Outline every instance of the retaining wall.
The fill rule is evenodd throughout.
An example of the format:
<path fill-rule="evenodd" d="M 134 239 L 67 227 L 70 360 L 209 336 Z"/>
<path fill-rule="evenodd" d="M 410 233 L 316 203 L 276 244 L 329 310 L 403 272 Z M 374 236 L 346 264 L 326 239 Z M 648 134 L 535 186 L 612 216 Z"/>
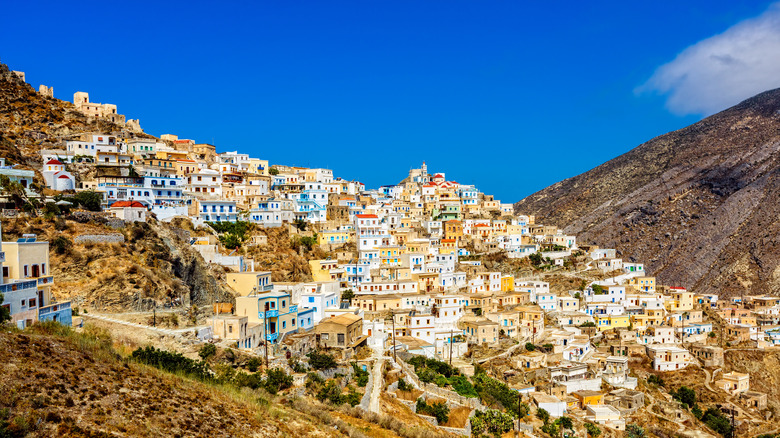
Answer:
<path fill-rule="evenodd" d="M 86 234 L 77 236 L 73 241 L 78 244 L 94 243 L 101 244 L 122 243 L 125 241 L 124 234 L 114 233 L 112 234 Z"/>

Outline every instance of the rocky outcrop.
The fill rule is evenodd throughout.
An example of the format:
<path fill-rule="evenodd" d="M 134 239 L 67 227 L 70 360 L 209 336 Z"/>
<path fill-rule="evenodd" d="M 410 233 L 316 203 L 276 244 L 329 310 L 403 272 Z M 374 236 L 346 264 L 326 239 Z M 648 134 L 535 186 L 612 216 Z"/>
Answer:
<path fill-rule="evenodd" d="M 660 136 L 588 172 L 555 184 L 524 199 L 515 205 L 516 211 L 536 215 L 538 221 L 564 225 L 566 232 L 577 233 L 580 241 L 616 248 L 624 259 L 644 262 L 662 283 L 685 286 L 699 292 L 721 293 L 726 296 L 747 293 L 776 293 L 780 292 L 780 156 L 780 90 L 773 90 L 758 95 L 722 112 L 683 129 Z"/>

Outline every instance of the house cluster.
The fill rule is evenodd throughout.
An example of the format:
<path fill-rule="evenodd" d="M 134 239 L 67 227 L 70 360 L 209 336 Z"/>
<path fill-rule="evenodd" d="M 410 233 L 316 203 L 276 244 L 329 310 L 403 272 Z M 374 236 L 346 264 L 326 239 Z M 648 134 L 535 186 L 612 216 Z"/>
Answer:
<path fill-rule="evenodd" d="M 325 222 L 331 195 L 355 196 L 366 188 L 361 183 L 335 178 L 331 169 L 314 169 L 277 165 L 270 169 L 267 161 L 234 151 L 217 153 L 214 145 L 198 143 L 167 134 L 159 138 L 141 138 L 132 133 L 125 135 L 90 133 L 63 140 L 63 148 L 42 150 L 42 170 L 47 187 L 57 190 L 93 190 L 102 194 L 105 207 L 110 207 L 116 202 L 132 201 L 140 203 L 162 220 L 178 216 L 188 216 L 197 223 L 248 220 L 269 228 L 299 221 L 314 223 Z M 85 168 L 94 168 L 94 172 L 80 172 L 91 177 L 77 180 L 68 170 L 74 167 Z"/>
<path fill-rule="evenodd" d="M 156 138 L 132 138 L 103 134 L 86 134 L 64 141 L 64 149 L 43 151 L 43 174 L 48 186 L 57 190 L 93 190 L 102 194 L 106 208 L 126 220 L 145 220 L 147 211 L 163 221 L 182 215 L 195 223 L 249 221 L 266 228 L 308 223 L 316 232 L 317 244 L 338 257 L 310 261 L 312 281 L 300 283 L 272 282 L 270 272 L 255 272 L 253 262 L 235 254 L 223 254 L 216 237 L 198 237 L 191 242 L 207 261 L 228 266 L 227 282 L 237 296 L 235 304 L 217 303 L 209 323 L 211 336 L 243 349 L 299 352 L 318 346 L 339 350 L 348 358 L 361 346 L 397 350 L 444 360 L 458 360 L 475 347 L 498 347 L 506 338 L 543 347 L 510 356 L 513 368 L 537 375 L 537 385 L 523 389 L 535 403 L 555 416 L 577 412 L 590 421 L 622 430 L 628 416 L 645 404 L 628 364 L 632 357 L 646 358 L 654 372 L 679 371 L 696 362 L 711 367 L 723 365 L 723 353 L 706 312 L 714 308 L 725 322 L 728 339 L 756 342 L 759 347 L 780 344 L 780 299 L 771 297 L 741 297 L 721 306 L 717 295 L 691 293 L 684 288 L 658 284 L 641 263 L 624 262 L 613 249 L 578 244 L 576 238 L 551 225 L 537 224 L 534 217 L 515 213 L 513 207 L 471 186 L 446 179 L 445 173 L 429 173 L 425 162 L 397 184 L 368 189 L 359 182 L 334 178 L 332 170 L 275 165 L 236 151 L 218 153 L 214 146 L 167 135 Z M 564 265 L 574 252 L 585 257 L 587 269 L 600 272 L 608 279 L 584 284 L 577 290 L 554 292 L 548 283 L 485 269 L 477 255 L 501 253 L 510 258 L 532 257 L 551 265 Z M 749 376 L 727 372 L 715 385 L 733 395 L 744 394 L 752 408 L 766 405 L 766 395 L 749 391 Z M 95 166 L 94 179 L 76 181 L 68 169 L 73 165 Z M 13 168 L 0 169 L 27 178 Z M 36 305 L 50 304 L 39 298 Z"/>

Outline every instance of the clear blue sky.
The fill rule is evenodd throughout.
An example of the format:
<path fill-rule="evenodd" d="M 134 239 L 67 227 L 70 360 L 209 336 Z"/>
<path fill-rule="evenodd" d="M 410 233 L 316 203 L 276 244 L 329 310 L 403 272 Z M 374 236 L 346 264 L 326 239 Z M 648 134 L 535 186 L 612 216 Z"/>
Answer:
<path fill-rule="evenodd" d="M 425 159 L 431 170 L 446 171 L 449 179 L 474 184 L 510 203 L 562 179 L 579 174 L 655 136 L 693 123 L 702 116 L 670 114 L 661 95 L 636 95 L 635 89 L 684 49 L 768 8 L 770 2 L 698 1 L 611 2 L 425 1 L 395 1 L 227 2 L 50 2 L 5 2 L 0 15 L 0 61 L 25 72 L 31 85 L 53 85 L 56 97 L 71 101 L 74 91 L 87 91 L 94 102 L 113 103 L 129 118 L 139 118 L 145 131 L 156 136 L 167 133 L 215 144 L 219 150 L 238 150 L 276 163 L 333 168 L 336 176 L 360 180 L 370 187 L 395 183 Z"/>

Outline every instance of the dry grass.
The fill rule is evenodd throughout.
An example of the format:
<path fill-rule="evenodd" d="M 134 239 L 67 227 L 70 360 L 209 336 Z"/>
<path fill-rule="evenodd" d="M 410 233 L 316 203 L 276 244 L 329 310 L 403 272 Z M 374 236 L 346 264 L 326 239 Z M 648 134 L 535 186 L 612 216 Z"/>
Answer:
<path fill-rule="evenodd" d="M 28 436 L 130 436 L 166 437 L 229 436 L 343 436 L 309 417 L 274 403 L 263 402 L 261 393 L 205 384 L 123 360 L 109 347 L 111 342 L 100 329 L 92 329 L 90 334 L 78 334 L 61 329 L 38 331 L 0 333 L 0 409 L 9 409 L 12 423 L 20 425 Z"/>

